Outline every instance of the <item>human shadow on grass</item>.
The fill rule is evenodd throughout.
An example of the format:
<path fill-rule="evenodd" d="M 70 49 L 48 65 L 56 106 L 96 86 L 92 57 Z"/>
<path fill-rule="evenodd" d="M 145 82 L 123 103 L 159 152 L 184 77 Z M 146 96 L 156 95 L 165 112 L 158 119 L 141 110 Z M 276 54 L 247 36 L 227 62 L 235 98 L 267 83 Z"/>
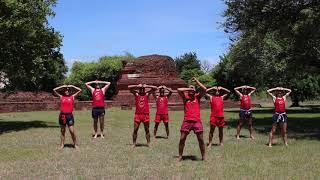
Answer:
<path fill-rule="evenodd" d="M 290 117 L 290 114 L 288 114 L 288 129 L 287 127 L 288 132 L 288 136 L 289 138 L 300 139 L 313 139 L 320 140 L 320 119 L 317 117 L 311 117 L 313 118 L 308 117 L 304 118 Z M 269 118 L 254 118 L 253 122 L 253 126 L 254 130 L 256 133 L 267 134 L 270 132 L 273 121 L 272 120 L 272 115 L 271 113 Z M 226 122 L 226 125 L 233 128 L 236 128 L 238 124 L 238 119 L 231 119 Z M 247 129 L 247 124 L 245 123 L 242 129 Z M 277 130 L 276 134 L 279 134 L 279 128 L 277 128 Z"/>
<path fill-rule="evenodd" d="M 64 148 L 70 148 L 75 149 L 75 146 L 72 144 L 64 144 Z"/>
<path fill-rule="evenodd" d="M 167 137 L 165 136 L 157 136 L 154 138 L 159 139 L 167 139 Z"/>
<path fill-rule="evenodd" d="M 146 144 L 138 143 L 137 142 L 136 147 L 148 147 L 148 145 Z"/>
<path fill-rule="evenodd" d="M 183 155 L 182 158 L 183 161 L 187 160 L 196 161 L 200 161 L 201 159 L 196 156 L 192 155 Z M 174 156 L 174 158 L 178 158 L 180 156 Z"/>
<path fill-rule="evenodd" d="M 26 130 L 32 128 L 59 128 L 59 126 L 55 125 L 51 125 L 46 122 L 37 120 L 31 121 L 5 121 L 2 119 L 0 119 L 0 135 L 6 133 L 8 133 L 14 131 L 18 132 L 16 131 Z"/>

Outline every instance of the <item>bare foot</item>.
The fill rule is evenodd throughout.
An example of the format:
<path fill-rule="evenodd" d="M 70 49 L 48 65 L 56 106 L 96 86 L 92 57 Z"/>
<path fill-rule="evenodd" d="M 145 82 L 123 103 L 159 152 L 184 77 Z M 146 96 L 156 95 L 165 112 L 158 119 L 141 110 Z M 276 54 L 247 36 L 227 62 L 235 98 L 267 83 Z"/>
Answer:
<path fill-rule="evenodd" d="M 284 143 L 286 144 L 284 145 L 288 147 L 288 143 Z"/>
<path fill-rule="evenodd" d="M 134 144 L 133 143 L 132 148 L 135 148 L 136 146 L 136 144 Z"/>
<path fill-rule="evenodd" d="M 220 146 L 224 146 L 224 144 L 222 143 L 220 143 Z"/>
<path fill-rule="evenodd" d="M 75 144 L 74 147 L 77 151 L 78 150 L 80 149 L 78 145 Z"/>
<path fill-rule="evenodd" d="M 104 138 L 104 136 L 105 135 L 101 134 L 101 138 Z"/>
<path fill-rule="evenodd" d="M 147 143 L 147 147 L 151 148 L 149 147 L 151 147 L 151 143 Z"/>
<path fill-rule="evenodd" d="M 239 134 L 238 136 L 237 134 L 236 139 L 239 140 L 240 138 Z"/>
<path fill-rule="evenodd" d="M 207 147 L 209 150 L 212 146 L 212 143 L 209 143 Z"/>
<path fill-rule="evenodd" d="M 203 156 L 201 160 L 204 161 L 206 160 L 205 156 Z"/>
<path fill-rule="evenodd" d="M 256 139 L 254 137 L 254 136 L 251 135 L 250 138 L 252 140 Z"/>
<path fill-rule="evenodd" d="M 181 162 L 183 160 L 182 156 L 179 156 L 177 159 L 178 162 Z"/>
<path fill-rule="evenodd" d="M 272 144 L 268 144 L 268 147 L 272 147 Z"/>
<path fill-rule="evenodd" d="M 61 145 L 59 148 L 59 150 L 63 150 L 64 149 L 64 145 Z"/>
<path fill-rule="evenodd" d="M 97 138 L 98 135 L 96 133 L 93 138 Z"/>

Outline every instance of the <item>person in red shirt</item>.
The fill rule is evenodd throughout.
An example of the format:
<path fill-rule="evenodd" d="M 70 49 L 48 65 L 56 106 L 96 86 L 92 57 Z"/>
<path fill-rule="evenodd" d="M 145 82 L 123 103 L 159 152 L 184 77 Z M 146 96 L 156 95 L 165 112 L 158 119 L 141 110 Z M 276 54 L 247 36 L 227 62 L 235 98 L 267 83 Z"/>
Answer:
<path fill-rule="evenodd" d="M 156 86 L 152 86 L 144 84 L 140 84 L 138 85 L 129 85 L 128 88 L 129 88 L 131 93 L 135 96 L 135 106 L 136 106 L 134 118 L 134 122 L 133 141 L 133 147 L 136 147 L 136 142 L 138 130 L 141 122 L 143 122 L 146 135 L 147 143 L 148 148 L 150 145 L 150 139 L 149 124 L 150 120 L 149 113 L 150 113 L 149 108 L 149 97 L 157 88 Z M 150 89 L 147 92 L 146 89 Z"/>
<path fill-rule="evenodd" d="M 196 93 L 195 88 L 194 86 L 189 86 L 189 88 L 178 88 L 178 92 L 181 97 L 182 97 L 184 105 L 184 118 L 181 127 L 180 131 L 181 133 L 179 145 L 179 152 L 178 161 L 182 161 L 183 159 L 183 152 L 185 144 L 186 139 L 190 131 L 195 131 L 194 132 L 197 136 L 198 142 L 202 157 L 202 160 L 205 160 L 205 146 L 203 138 L 203 126 L 201 121 L 200 108 L 200 100 L 204 93 Z"/>
<path fill-rule="evenodd" d="M 237 128 L 237 133 L 236 138 L 239 139 L 240 139 L 240 132 L 244 122 L 246 119 L 248 122 L 248 126 L 250 137 L 251 139 L 255 139 L 254 138 L 252 134 L 253 132 L 252 117 L 251 100 L 251 96 L 257 88 L 249 86 L 243 85 L 245 86 L 242 86 L 234 88 L 235 92 L 240 96 L 240 105 L 239 120 Z M 238 90 L 242 89 L 242 93 Z"/>
<path fill-rule="evenodd" d="M 283 140 L 286 146 L 288 145 L 287 130 L 287 119 L 285 103 L 286 103 L 286 98 L 290 95 L 291 91 L 292 90 L 285 88 L 281 87 L 278 87 L 274 88 L 267 90 L 268 94 L 273 98 L 274 105 L 275 107 L 275 111 L 273 117 L 272 116 L 273 122 L 271 131 L 269 135 L 269 139 L 268 146 L 271 147 L 272 147 L 272 142 L 274 134 L 278 125 L 279 125 L 281 130 L 281 134 L 283 138 Z M 276 95 L 273 94 L 275 93 Z"/>
<path fill-rule="evenodd" d="M 210 126 L 209 139 L 208 148 L 211 148 L 212 144 L 213 134 L 216 127 L 220 128 L 219 129 L 219 141 L 221 146 L 223 146 L 223 128 L 225 124 L 224 113 L 224 105 L 223 101 L 230 92 L 228 89 L 219 86 L 215 86 L 208 89 L 198 80 L 195 78 L 193 78 L 193 82 L 194 81 L 199 85 L 202 90 L 206 92 L 206 96 L 210 99 L 211 110 L 210 121 Z M 214 90 L 214 95 L 209 94 L 210 90 L 211 91 Z M 225 92 L 224 94 L 221 92 Z"/>
<path fill-rule="evenodd" d="M 73 140 L 74 148 L 78 149 L 74 126 L 74 118 L 73 116 L 74 98 L 81 93 L 81 89 L 75 86 L 71 85 L 64 85 L 53 89 L 53 90 L 56 95 L 60 97 L 60 107 L 59 122 L 61 129 L 61 138 L 60 149 L 64 148 L 66 125 L 68 125 L 69 131 Z M 77 91 L 73 94 L 70 93 L 71 88 L 76 90 Z M 60 91 L 65 91 L 63 92 Z"/>
<path fill-rule="evenodd" d="M 92 96 L 92 116 L 93 120 L 94 134 L 93 138 L 97 138 L 98 134 L 97 132 L 98 130 L 98 120 L 100 123 L 100 133 L 101 138 L 104 138 L 104 126 L 105 108 L 106 104 L 105 103 L 105 93 L 106 91 L 109 87 L 111 83 L 110 82 L 102 81 L 96 81 L 87 82 L 86 85 L 87 88 L 90 89 Z M 100 84 L 103 84 L 103 86 L 101 89 Z M 94 84 L 94 87 L 92 87 L 92 84 Z"/>
<path fill-rule="evenodd" d="M 168 88 L 165 86 L 160 86 L 158 87 L 159 91 L 159 95 L 156 95 L 155 90 L 153 94 L 156 100 L 156 107 L 157 107 L 155 119 L 154 134 L 155 139 L 156 137 L 158 126 L 162 120 L 165 126 L 167 136 L 166 138 L 170 137 L 169 136 L 169 128 L 168 121 L 169 123 L 168 108 L 168 100 L 172 94 L 172 89 Z M 167 89 L 168 93 L 169 94 L 165 94 Z"/>

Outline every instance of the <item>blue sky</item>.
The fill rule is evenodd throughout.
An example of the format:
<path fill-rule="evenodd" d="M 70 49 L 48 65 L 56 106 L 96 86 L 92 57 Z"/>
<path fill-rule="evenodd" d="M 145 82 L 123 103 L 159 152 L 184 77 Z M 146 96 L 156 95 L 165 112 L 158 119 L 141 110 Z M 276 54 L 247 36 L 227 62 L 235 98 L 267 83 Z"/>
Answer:
<path fill-rule="evenodd" d="M 209 60 L 212 64 L 216 64 L 219 60 L 219 56 L 226 52 L 229 42 L 228 37 L 218 23 L 223 21 L 222 14 L 225 7 L 222 0 L 118 0 L 58 0 L 58 4 L 54 9 L 56 16 L 48 21 L 52 26 L 64 36 L 62 51 L 69 68 L 74 60 L 88 61 L 93 61 L 104 55 L 119 55 L 126 51 L 131 53 L 136 56 L 152 54 L 159 54 L 168 55 L 173 58 L 191 51 L 196 52 L 200 60 Z"/>

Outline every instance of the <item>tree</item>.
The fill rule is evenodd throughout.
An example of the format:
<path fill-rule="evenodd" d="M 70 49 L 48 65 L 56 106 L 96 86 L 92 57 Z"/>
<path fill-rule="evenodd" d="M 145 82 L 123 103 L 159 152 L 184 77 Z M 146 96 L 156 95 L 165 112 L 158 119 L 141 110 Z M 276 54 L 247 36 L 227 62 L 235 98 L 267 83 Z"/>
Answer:
<path fill-rule="evenodd" d="M 186 53 L 179 57 L 175 58 L 175 62 L 176 68 L 178 74 L 181 74 L 183 70 L 198 69 L 200 70 L 201 69 L 201 65 L 200 61 L 197 57 L 196 53 L 192 52 L 188 53 Z"/>
<path fill-rule="evenodd" d="M 111 82 L 110 88 L 107 91 L 106 96 L 108 100 L 115 94 L 115 90 L 116 82 L 119 77 L 122 66 L 122 60 L 131 60 L 134 58 L 131 54 L 127 53 L 123 56 L 104 56 L 100 58 L 97 62 L 83 62 L 77 61 L 73 63 L 70 76 L 65 80 L 65 83 L 70 84 L 74 84 L 83 89 L 86 89 L 85 83 L 89 81 L 98 80 L 108 81 Z M 83 91 L 78 98 L 81 100 L 91 100 L 91 93 L 88 91 Z"/>
<path fill-rule="evenodd" d="M 231 33 L 232 45 L 228 53 L 221 60 L 221 61 L 214 71 L 214 76 L 219 83 L 228 82 L 229 85 L 244 84 L 251 83 L 261 89 L 276 86 L 287 86 L 293 89 L 292 97 L 293 105 L 298 105 L 298 102 L 317 96 L 320 89 L 309 90 L 308 88 L 319 88 L 320 51 L 320 2 L 310 0 L 258 1 L 234 0 L 225 0 L 227 8 L 224 14 L 226 18 L 224 25 L 225 31 Z M 220 73 L 225 74 L 219 77 Z"/>
<path fill-rule="evenodd" d="M 204 61 L 201 63 L 197 56 L 195 52 L 188 52 L 190 53 L 186 53 L 179 57 L 175 58 L 175 62 L 177 71 L 180 78 L 184 80 L 187 84 L 191 84 L 192 82 L 191 81 L 192 77 L 195 77 L 199 79 L 205 85 L 209 87 L 210 87 L 216 84 L 216 83 L 215 79 L 214 79 L 211 71 L 209 70 L 211 67 L 210 63 L 208 61 Z"/>
<path fill-rule="evenodd" d="M 63 56 L 60 52 L 60 48 L 62 40 L 62 36 L 53 28 L 49 26 L 47 18 L 55 15 L 51 8 L 56 4 L 56 0 L 30 0 L 26 1 L 12 0 L 2 0 L 0 3 L 0 59 L 0 72 L 4 73 L 9 81 L 6 86 L 6 90 L 44 90 L 49 91 L 64 79 L 67 68 L 64 61 Z"/>

